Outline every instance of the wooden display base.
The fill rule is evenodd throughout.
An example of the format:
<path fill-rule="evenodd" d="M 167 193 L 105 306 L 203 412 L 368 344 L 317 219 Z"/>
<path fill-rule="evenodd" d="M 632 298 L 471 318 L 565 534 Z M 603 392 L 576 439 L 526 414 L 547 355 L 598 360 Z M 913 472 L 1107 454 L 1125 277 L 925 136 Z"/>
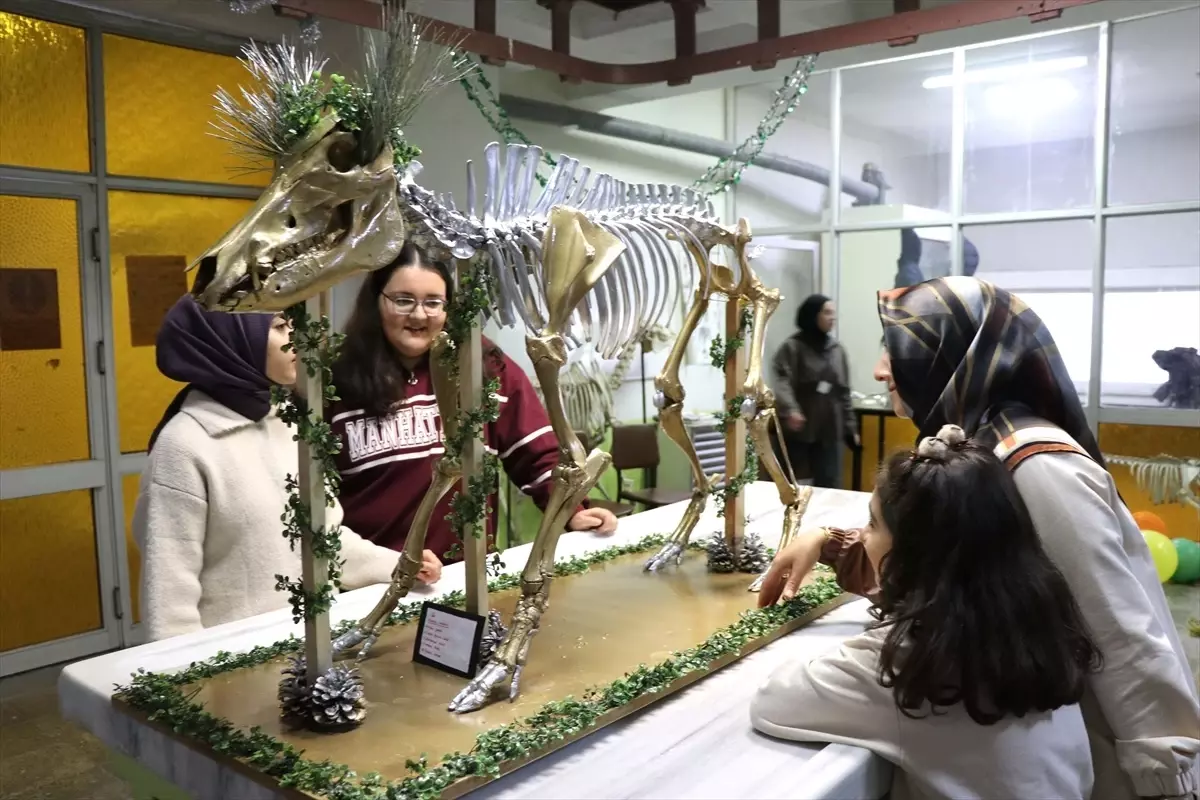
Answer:
<path fill-rule="evenodd" d="M 644 572 L 645 553 L 620 556 L 580 574 L 557 578 L 551 584 L 551 601 L 533 645 L 516 702 L 500 700 L 476 712 L 460 716 L 447 712 L 447 705 L 466 681 L 411 660 L 417 625 L 410 623 L 387 629 L 361 666 L 369 712 L 362 726 L 346 733 L 330 734 L 290 729 L 281 722 L 276 697 L 283 659 L 224 673 L 179 688 L 213 715 L 244 731 L 254 728 L 304 751 L 305 760 L 343 763 L 360 775 L 376 772 L 391 781 L 412 776 L 407 763 L 425 757 L 432 768 L 447 754 L 472 752 L 479 734 L 532 717 L 550 703 L 571 697 L 585 699 L 593 688 L 607 686 L 643 665 L 655 665 L 706 641 L 712 634 L 738 622 L 744 612 L 754 608 L 756 596 L 746 590 L 753 575 L 708 573 L 703 555 L 692 550 L 680 566 L 654 574 Z M 459 797 L 688 686 L 854 598 L 843 594 L 775 627 L 745 644 L 739 651 L 718 657 L 706 668 L 688 672 L 658 691 L 644 694 L 600 715 L 595 723 L 528 756 L 500 763 L 500 775 L 465 777 L 444 788 L 443 799 Z M 508 619 L 520 592 L 511 588 L 491 595 L 492 605 Z M 311 796 L 280 788 L 273 778 L 239 763 L 239 769 L 265 785 L 290 796 Z M 118 697 L 115 702 L 128 713 L 144 716 Z M 206 743 L 182 739 L 191 746 L 212 752 Z"/>

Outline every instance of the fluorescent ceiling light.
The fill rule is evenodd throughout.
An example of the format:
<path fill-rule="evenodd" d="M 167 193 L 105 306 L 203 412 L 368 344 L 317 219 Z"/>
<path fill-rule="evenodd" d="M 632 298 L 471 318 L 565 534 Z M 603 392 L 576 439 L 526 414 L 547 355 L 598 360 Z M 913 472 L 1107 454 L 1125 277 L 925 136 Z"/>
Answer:
<path fill-rule="evenodd" d="M 989 87 L 986 91 L 984 97 L 989 112 L 998 117 L 1026 117 L 1044 115 L 1063 108 L 1072 102 L 1078 96 L 1075 88 L 1065 79 L 1061 77 L 1001 84 Z"/>
<path fill-rule="evenodd" d="M 1075 56 L 1062 58 L 967 71 L 961 76 L 964 83 L 997 83 L 1032 78 L 1086 67 L 1089 59 L 1085 56 Z M 925 89 L 947 88 L 954 85 L 955 79 L 953 74 L 932 77 L 924 80 L 922 84 Z"/>

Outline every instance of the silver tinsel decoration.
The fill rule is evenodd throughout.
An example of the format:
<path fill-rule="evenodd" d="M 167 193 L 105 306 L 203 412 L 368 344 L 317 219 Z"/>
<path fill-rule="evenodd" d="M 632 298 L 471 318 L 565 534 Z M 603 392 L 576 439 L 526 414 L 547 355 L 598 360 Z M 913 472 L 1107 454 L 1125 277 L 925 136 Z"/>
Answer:
<path fill-rule="evenodd" d="M 723 532 L 717 531 L 709 540 L 706 545 L 707 557 L 708 555 L 707 566 L 709 572 L 718 573 L 731 573 L 737 570 L 737 560 L 734 554 L 726 544 Z"/>
<path fill-rule="evenodd" d="M 499 612 L 493 609 L 489 612 L 485 628 L 481 638 L 480 655 L 480 662 L 487 662 L 506 635 L 507 629 Z"/>
<path fill-rule="evenodd" d="M 294 654 L 289 657 L 278 692 L 282 718 L 297 725 L 304 725 L 321 730 L 334 730 L 355 727 L 363 721 L 366 713 L 363 684 L 359 670 L 341 665 L 335 665 L 316 680 L 310 688 L 307 677 L 306 659 L 303 655 Z"/>
<path fill-rule="evenodd" d="M 241 14 L 246 14 L 253 13 L 271 4 L 272 0 L 229 0 L 228 4 L 231 11 Z"/>
<path fill-rule="evenodd" d="M 319 23 L 316 17 L 310 15 L 300 21 L 300 30 L 299 37 L 301 41 L 307 44 L 312 45 L 319 41 L 321 34 Z"/>
<path fill-rule="evenodd" d="M 738 568 L 740 572 L 759 574 L 765 571 L 771 563 L 767 548 L 757 533 L 751 531 L 746 533 L 743 538 L 741 550 L 738 556 Z"/>

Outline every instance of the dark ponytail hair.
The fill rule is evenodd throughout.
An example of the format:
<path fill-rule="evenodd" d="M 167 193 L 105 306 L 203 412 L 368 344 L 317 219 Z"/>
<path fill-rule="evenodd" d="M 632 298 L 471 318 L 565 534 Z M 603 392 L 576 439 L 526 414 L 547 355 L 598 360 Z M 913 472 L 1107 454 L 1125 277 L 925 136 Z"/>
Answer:
<path fill-rule="evenodd" d="M 416 245 L 406 241 L 395 259 L 389 264 L 368 274 L 357 294 L 353 310 L 346 325 L 344 342 L 333 368 L 333 382 L 337 393 L 346 405 L 364 409 L 369 415 L 378 416 L 386 414 L 405 397 L 410 372 L 387 339 L 379 306 L 379 298 L 395 271 L 406 268 L 417 268 L 435 272 L 444 280 L 448 314 L 452 312 L 455 298 L 453 273 L 448 263 L 431 259 Z M 489 375 L 494 376 L 504 369 L 503 356 L 495 345 L 485 339 L 484 344 L 485 365 Z"/>
<path fill-rule="evenodd" d="M 961 702 L 972 719 L 982 725 L 1077 703 L 1083 694 L 1088 673 L 1099 670 L 1103 657 L 1092 640 L 1067 582 L 1044 551 L 1028 511 L 1008 470 L 991 451 L 969 440 L 920 450 L 928 456 L 900 452 L 890 458 L 875 484 L 879 508 L 893 545 L 880 566 L 880 593 L 873 613 L 887 632 L 878 670 L 879 683 L 893 689 L 898 710 L 910 717 Z"/>

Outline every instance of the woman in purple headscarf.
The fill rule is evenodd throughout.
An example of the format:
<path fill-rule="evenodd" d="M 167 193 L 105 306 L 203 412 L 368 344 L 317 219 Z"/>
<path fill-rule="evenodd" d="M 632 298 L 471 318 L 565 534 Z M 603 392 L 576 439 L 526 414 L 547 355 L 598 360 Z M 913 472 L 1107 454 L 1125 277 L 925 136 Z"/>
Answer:
<path fill-rule="evenodd" d="M 282 349 L 289 342 L 289 325 L 280 315 L 234 314 L 204 311 L 190 296 L 183 296 L 168 313 L 157 338 L 157 364 L 163 375 L 186 384 L 173 400 L 152 435 L 132 525 L 142 555 L 142 619 L 151 642 L 287 606 L 287 595 L 275 590 L 276 574 L 299 575 L 300 558 L 283 536 L 280 520 L 287 502 L 286 475 L 298 473 L 297 449 L 291 430 L 277 417 L 270 400 L 271 385 L 289 386 L 296 382 L 295 354 Z M 398 555 L 342 528 L 343 586 L 348 589 L 388 581 Z M 341 522 L 341 508 L 335 505 L 327 521 L 332 526 Z"/>
<path fill-rule="evenodd" d="M 1091 747 L 1095 778 L 1092 800 L 1131 800 L 1138 797 L 1195 798 L 1200 790 L 1200 707 L 1183 648 L 1143 537 L 1117 491 L 1052 336 L 1033 310 L 1011 293 L 975 278 L 958 276 L 879 293 L 878 308 L 884 334 L 884 352 L 874 374 L 887 385 L 896 415 L 913 420 L 922 437 L 937 435 L 944 425 L 956 425 L 995 453 L 1008 468 L 1048 555 L 1067 581 L 1104 660 L 1104 669 L 1090 677 L 1081 705 Z M 764 582 L 759 605 L 790 597 L 817 560 L 834 566 L 845 590 L 872 597 L 880 584 L 857 531 L 822 529 L 805 532 L 778 554 Z M 1042 619 L 1030 614 L 1027 625 L 1038 626 Z"/>

